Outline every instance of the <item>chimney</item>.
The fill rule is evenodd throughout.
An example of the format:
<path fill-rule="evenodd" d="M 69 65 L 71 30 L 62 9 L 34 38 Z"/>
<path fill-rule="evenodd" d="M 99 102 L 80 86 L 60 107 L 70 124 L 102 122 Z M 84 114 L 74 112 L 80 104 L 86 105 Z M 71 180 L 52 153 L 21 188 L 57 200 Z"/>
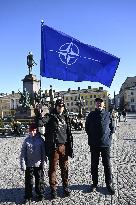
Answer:
<path fill-rule="evenodd" d="M 70 88 L 68 88 L 68 93 L 70 93 Z"/>
<path fill-rule="evenodd" d="M 103 91 L 103 87 L 99 87 L 99 91 Z"/>
<path fill-rule="evenodd" d="M 12 91 L 12 95 L 16 94 L 14 93 L 16 92 Z"/>

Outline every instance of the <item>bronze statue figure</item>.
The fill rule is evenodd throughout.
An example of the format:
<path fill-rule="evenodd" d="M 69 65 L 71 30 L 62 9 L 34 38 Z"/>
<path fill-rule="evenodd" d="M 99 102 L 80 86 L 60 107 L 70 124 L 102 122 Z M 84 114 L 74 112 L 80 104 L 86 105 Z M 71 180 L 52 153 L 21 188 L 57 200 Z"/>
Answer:
<path fill-rule="evenodd" d="M 27 57 L 27 63 L 29 70 L 29 75 L 30 75 L 32 71 L 32 67 L 35 65 L 33 64 L 37 65 L 35 61 L 34 60 L 32 52 L 29 52 L 29 53 Z"/>

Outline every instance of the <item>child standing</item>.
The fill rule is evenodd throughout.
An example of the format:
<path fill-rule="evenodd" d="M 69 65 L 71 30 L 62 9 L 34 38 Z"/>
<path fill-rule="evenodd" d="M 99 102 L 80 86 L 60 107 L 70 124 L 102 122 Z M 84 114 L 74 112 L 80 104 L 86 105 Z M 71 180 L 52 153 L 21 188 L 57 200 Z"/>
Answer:
<path fill-rule="evenodd" d="M 41 136 L 37 129 L 36 124 L 31 124 L 29 128 L 29 135 L 25 140 L 22 146 L 21 155 L 21 170 L 24 171 L 25 171 L 25 200 L 30 202 L 32 198 L 33 178 L 34 176 L 35 178 L 35 191 L 37 195 L 37 199 L 41 201 L 43 199 L 44 189 L 44 175 L 43 168 L 45 164 L 46 160 L 45 154 L 45 150 L 44 141 Z"/>

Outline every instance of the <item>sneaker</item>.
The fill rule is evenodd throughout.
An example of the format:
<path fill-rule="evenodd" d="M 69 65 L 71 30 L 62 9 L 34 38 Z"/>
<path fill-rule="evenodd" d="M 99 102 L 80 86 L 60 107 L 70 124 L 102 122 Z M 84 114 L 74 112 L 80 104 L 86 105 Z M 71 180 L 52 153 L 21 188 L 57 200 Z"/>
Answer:
<path fill-rule="evenodd" d="M 51 192 L 51 199 L 56 199 L 57 197 L 57 192 L 58 191 L 54 190 L 52 191 Z"/>
<path fill-rule="evenodd" d="M 93 183 L 91 187 L 91 192 L 94 192 L 96 190 L 97 186 L 98 185 Z"/>
<path fill-rule="evenodd" d="M 107 189 L 111 195 L 114 195 L 115 193 L 115 191 L 112 185 L 110 184 L 108 184 L 106 185 Z"/>
<path fill-rule="evenodd" d="M 69 197 L 71 192 L 69 188 L 68 187 L 64 187 L 63 192 L 64 190 L 64 195 L 67 197 Z"/>

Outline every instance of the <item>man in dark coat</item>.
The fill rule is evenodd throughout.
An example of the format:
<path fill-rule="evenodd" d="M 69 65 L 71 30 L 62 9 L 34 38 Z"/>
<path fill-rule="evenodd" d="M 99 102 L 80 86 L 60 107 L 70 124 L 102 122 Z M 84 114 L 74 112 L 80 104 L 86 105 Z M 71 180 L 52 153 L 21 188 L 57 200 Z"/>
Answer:
<path fill-rule="evenodd" d="M 104 168 L 105 178 L 105 182 L 108 190 L 110 194 L 114 194 L 115 192 L 113 187 L 112 186 L 111 166 L 110 165 L 110 150 L 112 134 L 114 129 L 112 124 L 112 120 L 111 116 L 109 112 L 105 111 L 104 106 L 105 106 L 103 100 L 100 98 L 96 98 L 95 101 L 96 108 L 95 111 L 90 112 L 86 120 L 85 127 L 88 137 L 88 143 L 90 147 L 91 155 L 91 172 L 93 184 L 92 185 L 92 189 L 93 191 L 96 187 L 97 189 L 98 181 L 98 169 L 100 153 L 101 153 L 102 161 Z"/>
<path fill-rule="evenodd" d="M 61 170 L 61 175 L 63 186 L 63 188 L 65 196 L 70 196 L 70 191 L 68 187 L 68 156 L 72 157 L 72 153 L 73 139 L 70 130 L 69 124 L 67 120 L 67 116 L 64 115 L 64 104 L 62 100 L 58 99 L 56 102 L 55 107 L 50 114 L 49 120 L 47 124 L 46 123 L 45 134 L 45 138 L 46 154 L 49 160 L 49 182 L 51 189 L 51 197 L 56 199 L 57 195 L 57 190 L 56 192 L 57 186 L 57 179 L 56 174 L 58 162 Z"/>

